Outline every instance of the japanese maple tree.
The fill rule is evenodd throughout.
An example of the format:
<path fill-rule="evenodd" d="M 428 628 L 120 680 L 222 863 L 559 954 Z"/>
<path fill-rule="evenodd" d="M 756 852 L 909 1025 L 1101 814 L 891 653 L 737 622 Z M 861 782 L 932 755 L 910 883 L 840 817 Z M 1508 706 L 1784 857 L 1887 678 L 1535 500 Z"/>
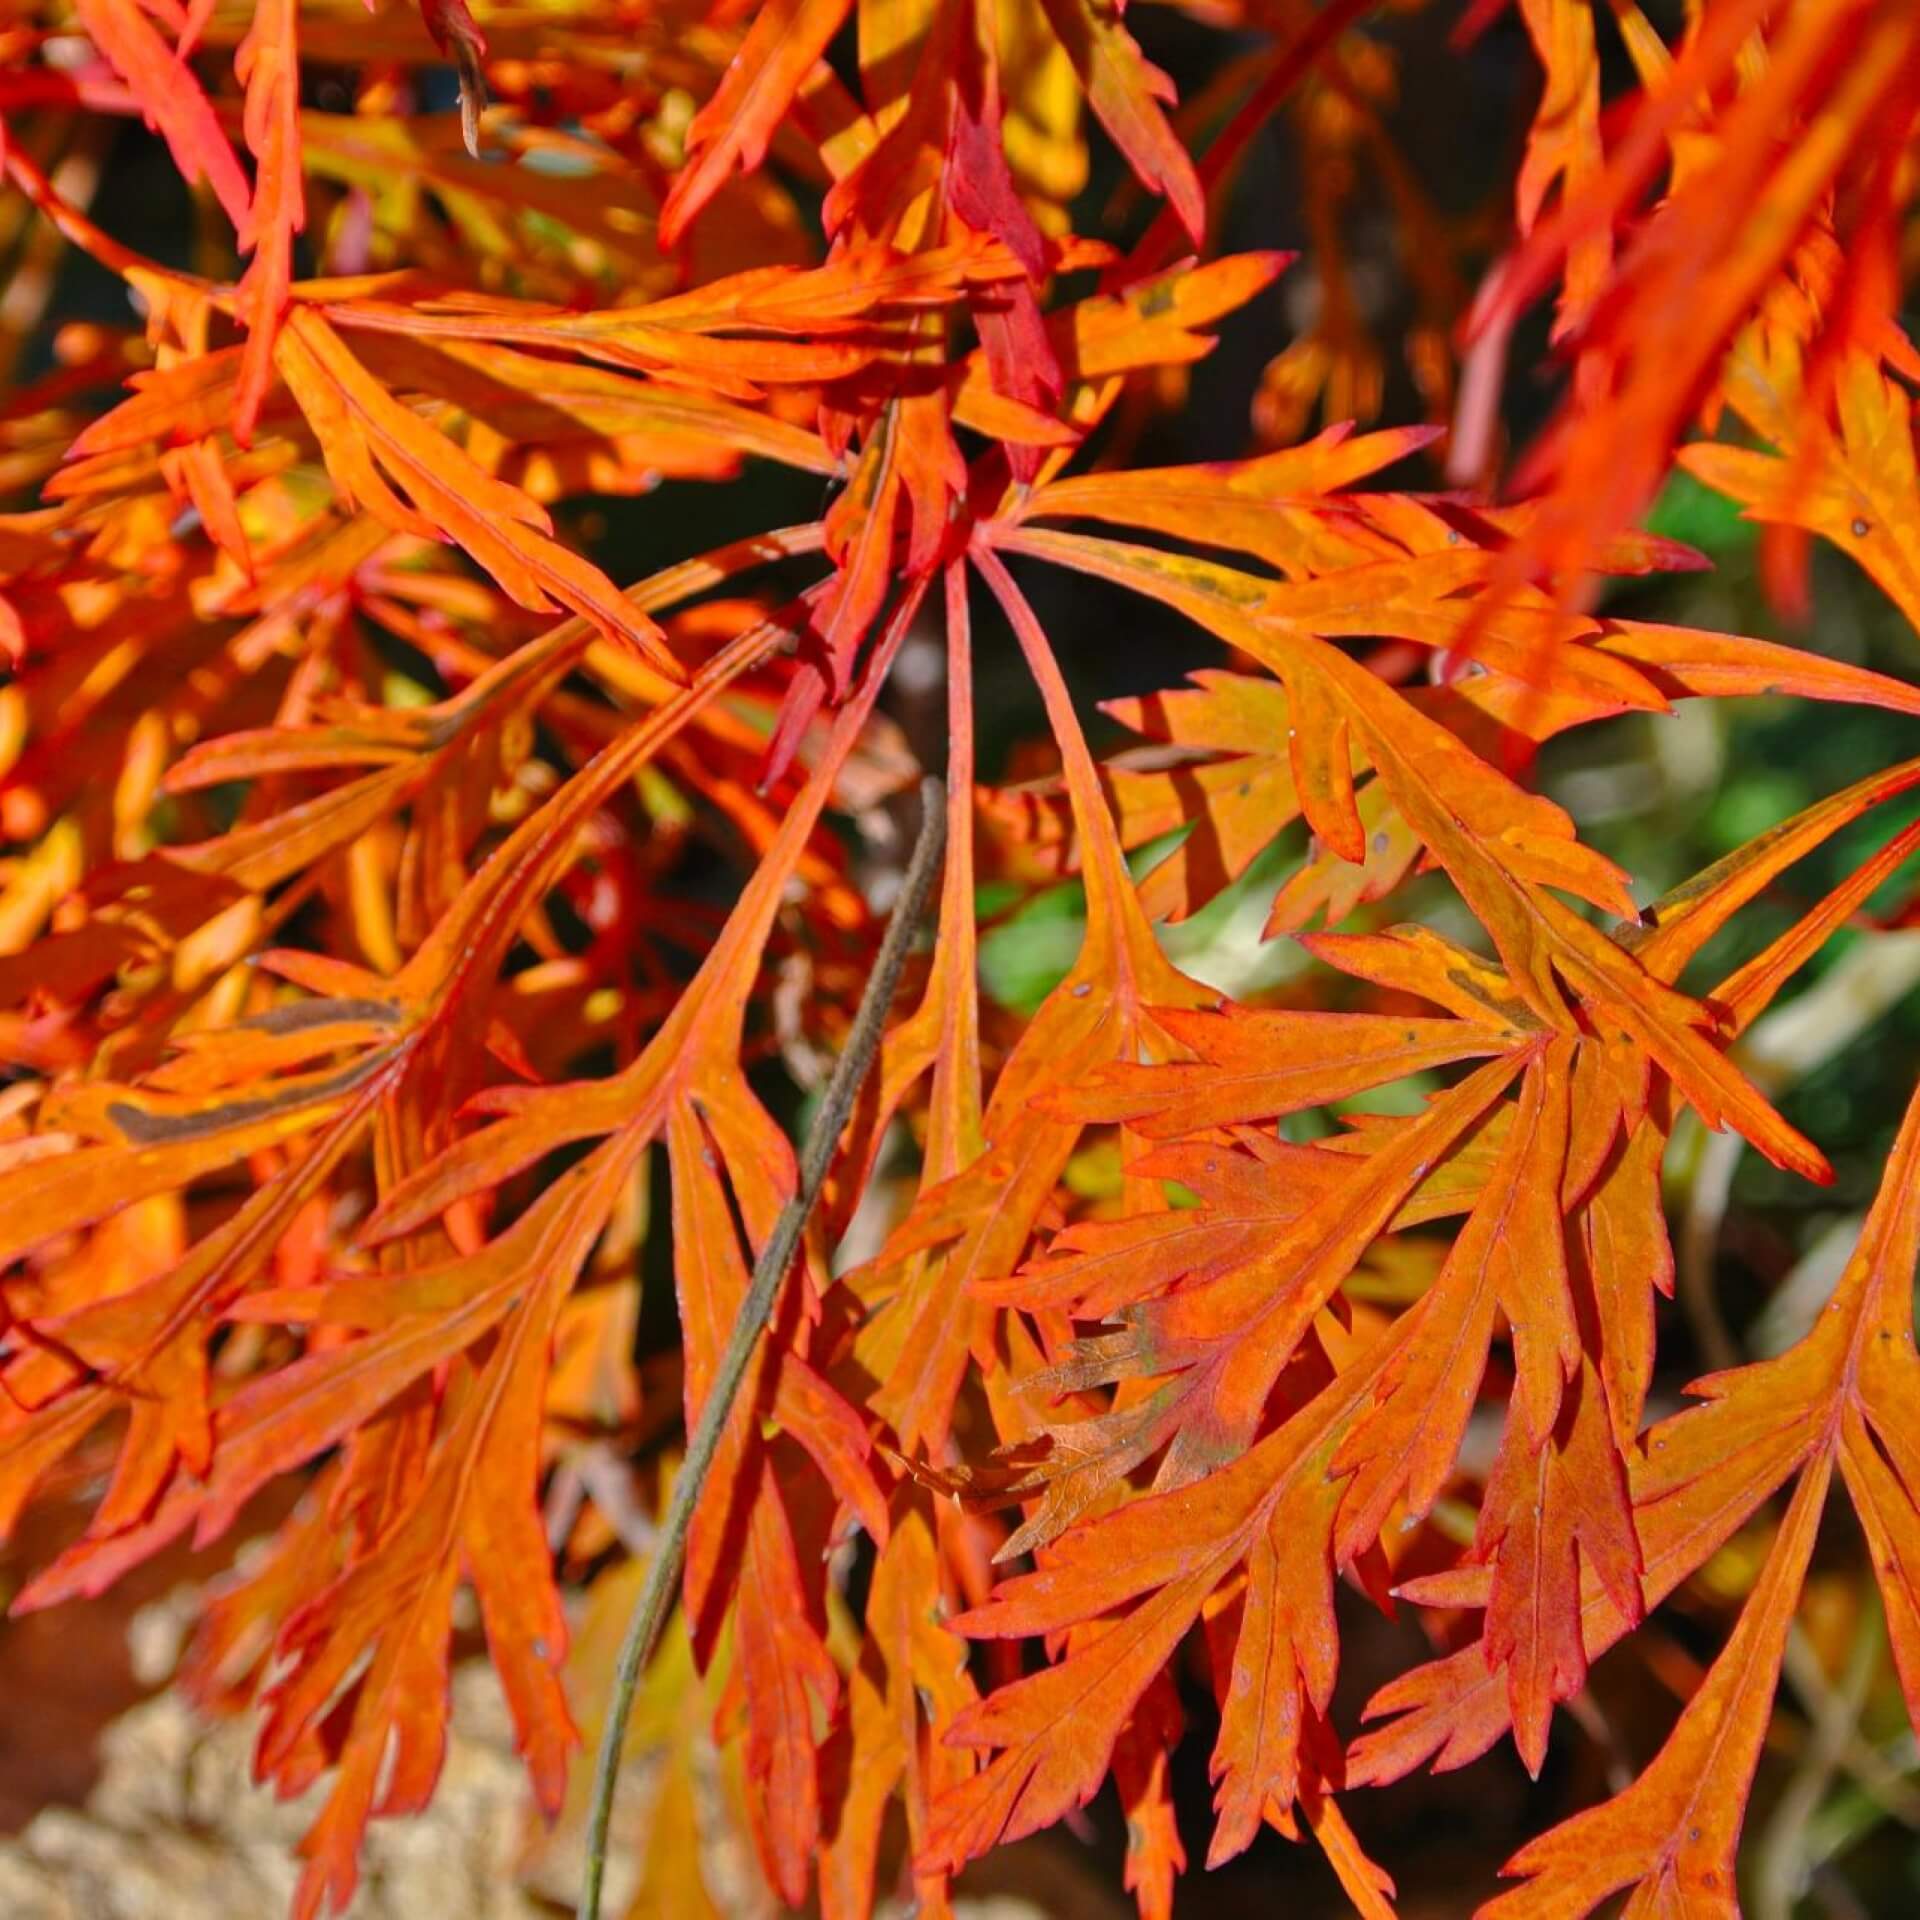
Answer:
<path fill-rule="evenodd" d="M 0 563 L 0 1051 L 0 1522 L 85 1496 L 85 1518 L 12 1605 L 79 1604 L 175 1541 L 257 1543 L 207 1594 L 182 1679 L 203 1707 L 257 1716 L 257 1773 L 290 1796 L 321 1784 L 295 1912 L 344 1908 L 369 1820 L 425 1808 L 441 1771 L 460 1609 L 474 1604 L 540 1807 L 580 1827 L 618 1632 L 676 1483 L 692 1503 L 677 1605 L 628 1740 L 666 1759 L 635 1911 L 695 1912 L 687 1769 L 709 1737 L 771 1893 L 846 1920 L 900 1891 L 937 1916 L 967 1864 L 1113 1790 L 1142 1915 L 1273 1827 L 1322 1849 L 1354 1911 L 1391 1915 L 1395 1888 L 1348 1821 L 1361 1790 L 1511 1744 L 1535 1777 L 1554 1746 L 1604 1738 L 1587 1674 L 1617 1642 L 1674 1649 L 1655 1612 L 1719 1575 L 1664 1735 L 1558 1826 L 1544 1809 L 1488 1916 L 1734 1915 L 1742 1825 L 1819 1540 L 1920 1708 L 1920 1096 L 1822 1296 L 1777 1348 L 1710 1349 L 1684 1400 L 1655 1389 L 1662 1354 L 1702 1352 L 1679 1314 L 1663 1177 L 1718 1132 L 1803 1185 L 1829 1181 L 1828 1142 L 1784 1116 L 1752 1031 L 1850 941 L 1912 938 L 1920 757 L 1866 767 L 1655 900 L 1540 779 L 1576 731 L 1754 697 L 1878 710 L 1920 756 L 1920 683 L 1824 647 L 1816 542 L 1857 562 L 1920 652 L 1920 508 L 1905 281 L 1920 260 L 1920 5 L 1869 0 L 1192 0 L 1184 29 L 1114 0 L 570 0 L 469 9 L 463 0 L 16 0 L 0 84 L 9 276 Z M 1626 616 L 1652 582 L 1705 564 L 1648 513 L 1683 482 L 1761 522 L 1759 573 L 1802 645 Z M 1467 212 L 1402 151 L 1395 103 L 1418 93 L 1463 121 L 1486 35 L 1528 82 Z M 1232 402 L 1241 458 L 1154 464 L 1220 332 L 1294 289 L 1291 338 Z M 945 834 L 932 900 L 866 1079 L 860 1005 L 916 833 L 923 771 Z M 105 143 L 145 122 L 191 197 L 186 245 L 91 206 Z M 983 927 L 1048 899 L 1075 942 L 1032 995 L 982 993 Z M 1220 901 L 1253 899 L 1288 967 L 1225 995 L 1180 935 Z M 1342 1640 L 1374 1608 L 1423 1624 L 1372 1698 L 1335 1704 Z M 1102 715 L 1075 699 L 1049 625 L 1083 598 L 1101 622 Z M 835 1058 L 860 1092 L 813 1193 L 796 1149 Z M 1020 674 L 1046 727 L 998 778 L 982 699 Z M 1211 1833 L 1175 1816 L 1180 1744 L 1210 1744 Z M 1177 631 L 1190 672 L 1144 693 L 1139 635 Z M 754 518 L 767 467 L 799 474 L 813 519 Z M 69 317 L 66 272 L 124 292 L 113 320 Z M 642 576 L 603 523 L 620 504 L 668 564 Z M 744 536 L 711 546 L 697 490 L 725 488 Z M 712 1394 L 712 1458 L 675 1467 Z M 1302 233 L 1306 257 L 1222 247 Z M 1764 902 L 1765 938 L 1720 938 Z"/>

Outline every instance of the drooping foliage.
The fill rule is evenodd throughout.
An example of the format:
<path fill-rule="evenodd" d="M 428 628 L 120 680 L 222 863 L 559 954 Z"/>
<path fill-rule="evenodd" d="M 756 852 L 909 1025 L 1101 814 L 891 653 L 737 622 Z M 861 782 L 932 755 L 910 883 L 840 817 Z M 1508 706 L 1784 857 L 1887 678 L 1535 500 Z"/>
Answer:
<path fill-rule="evenodd" d="M 1108 0 L 764 0 L 758 5 L 247 0 L 18 3 L 1 80 L 12 351 L 1 524 L 0 875 L 0 1521 L 91 1484 L 86 1525 L 13 1604 L 77 1603 L 176 1541 L 272 1531 L 209 1600 L 185 1678 L 203 1704 L 257 1713 L 261 1777 L 323 1796 L 296 1911 L 345 1905 L 367 1821 L 424 1808 L 442 1766 L 454 1628 L 471 1594 L 540 1806 L 561 1811 L 596 1702 L 567 1630 L 629 1594 L 676 1434 L 696 1414 L 794 1170 L 791 1093 L 845 1038 L 910 830 L 916 746 L 891 713 L 909 660 L 951 813 L 937 917 L 705 1488 L 641 1735 L 681 1763 L 708 1731 L 774 1894 L 863 1920 L 892 1828 L 926 1916 L 967 1863 L 1115 1788 L 1142 1914 L 1168 1914 L 1189 1844 L 1218 1866 L 1270 1825 L 1323 1847 L 1356 1911 L 1389 1915 L 1394 1891 L 1347 1824 L 1354 1792 L 1507 1740 L 1536 1775 L 1598 1658 L 1754 1527 L 1760 1569 L 1665 1742 L 1621 1790 L 1527 1844 L 1490 1916 L 1733 1914 L 1740 1827 L 1818 1529 L 1843 1488 L 1909 1701 L 1920 1710 L 1919 1099 L 1832 1294 L 1796 1343 L 1648 1404 L 1675 1276 L 1661 1178 L 1670 1142 L 1719 1129 L 1805 1184 L 1830 1169 L 1745 1063 L 1742 1038 L 1841 931 L 1878 939 L 1920 831 L 1856 832 L 1911 813 L 1920 757 L 1870 769 L 1651 904 L 1534 776 L 1575 729 L 1754 696 L 1883 709 L 1920 749 L 1920 685 L 1801 646 L 1615 616 L 1607 587 L 1701 564 L 1643 517 L 1678 469 L 1758 520 L 1775 603 L 1805 607 L 1813 543 L 1835 546 L 1920 625 L 1915 348 L 1901 321 L 1920 121 L 1920 10 L 1899 0 L 1481 0 L 1194 0 L 1205 75 L 1183 98 L 1141 49 L 1162 24 Z M 1468 88 L 1475 34 L 1523 34 L 1534 97 L 1494 203 L 1470 220 L 1440 205 L 1391 132 L 1394 90 Z M 1139 453 L 1233 318 L 1308 274 L 1301 326 L 1246 395 L 1245 458 L 1165 467 Z M 1076 595 L 1182 627 L 1194 670 L 1155 693 L 1124 672 L 1093 745 L 1041 615 Z M 1028 1006 L 982 999 L 978 918 L 987 883 L 1075 893 L 1079 945 Z M 190 264 L 87 213 L 103 143 L 144 120 L 195 200 Z M 1170 931 L 1276 871 L 1263 938 L 1299 951 L 1283 988 L 1234 999 L 1182 971 Z M 1431 1623 L 1435 1656 L 1336 1714 L 1342 1623 L 1393 1606 Z M 809 476 L 820 514 L 702 551 L 697 500 L 770 464 Z M 998 786 L 975 761 L 979 670 L 1028 677 L 1051 741 Z M 1728 973 L 1715 936 L 1834 839 L 1869 848 Z M 1261 230 L 1257 159 L 1277 132 L 1295 153 L 1308 260 L 1219 244 Z M 1396 339 L 1348 254 L 1363 182 L 1386 212 L 1407 295 Z M 1169 1756 L 1211 1700 L 1212 1836 L 1175 1822 Z M 39 325 L 69 263 L 123 287 L 133 321 Z M 589 522 L 609 499 L 682 556 L 640 580 Z M 652 1861 L 645 1910 L 693 1912 L 687 1862 Z M 1503 399 L 1523 352 L 1552 406 L 1516 434 Z"/>

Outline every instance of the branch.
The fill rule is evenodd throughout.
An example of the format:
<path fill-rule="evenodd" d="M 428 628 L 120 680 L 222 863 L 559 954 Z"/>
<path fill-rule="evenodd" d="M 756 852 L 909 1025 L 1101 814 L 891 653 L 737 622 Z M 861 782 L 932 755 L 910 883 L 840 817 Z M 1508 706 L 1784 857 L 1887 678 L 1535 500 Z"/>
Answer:
<path fill-rule="evenodd" d="M 936 777 L 922 781 L 923 825 L 849 1036 L 806 1137 L 800 1159 L 799 1182 L 755 1263 L 749 1290 L 692 1434 L 645 1580 L 620 1650 L 597 1762 L 587 1838 L 585 1872 L 575 1920 L 599 1920 L 611 1810 L 624 1741 L 639 1679 L 654 1649 L 681 1571 L 690 1523 L 740 1386 L 824 1181 L 830 1162 L 877 1050 L 910 943 L 924 911 L 943 850 L 945 831 L 944 788 Z"/>
<path fill-rule="evenodd" d="M 1837 1686 L 1828 1686 L 1818 1658 L 1797 1624 L 1790 1630 L 1800 1638 L 1801 1682 L 1810 1676 L 1818 1685 L 1806 1744 L 1757 1848 L 1755 1908 L 1762 1920 L 1787 1920 L 1810 1882 L 1812 1862 L 1808 1859 L 1807 1830 L 1857 1734 L 1858 1717 L 1867 1696 L 1882 1645 L 1878 1612 L 1870 1606 L 1862 1609 L 1844 1671 Z"/>

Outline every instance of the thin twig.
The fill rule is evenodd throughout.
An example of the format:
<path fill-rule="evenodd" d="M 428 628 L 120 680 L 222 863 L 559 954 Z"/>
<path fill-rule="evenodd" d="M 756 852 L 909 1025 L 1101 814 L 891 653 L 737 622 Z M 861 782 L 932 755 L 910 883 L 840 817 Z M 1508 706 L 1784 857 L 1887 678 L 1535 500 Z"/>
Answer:
<path fill-rule="evenodd" d="M 1730 1131 L 1698 1135 L 1698 1151 L 1681 1221 L 1677 1247 L 1678 1298 L 1696 1345 L 1700 1364 L 1706 1371 L 1719 1372 L 1740 1366 L 1744 1355 L 1719 1306 L 1716 1269 L 1720 1233 L 1731 1199 L 1733 1181 L 1741 1159 L 1745 1141 Z"/>
<path fill-rule="evenodd" d="M 1291 43 L 1277 50 L 1272 65 L 1200 158 L 1196 170 L 1203 190 L 1210 194 L 1259 132 L 1332 45 L 1370 9 L 1374 0 L 1334 0 L 1313 15 Z M 1171 204 L 1164 206 L 1118 272 L 1117 284 L 1130 284 L 1165 267 L 1181 251 L 1183 227 Z"/>
<path fill-rule="evenodd" d="M 1840 1752 L 1839 1767 L 1880 1811 L 1911 1831 L 1920 1831 L 1920 1796 L 1908 1776 L 1911 1759 L 1896 1742 L 1890 1752 L 1875 1744 L 1856 1726 L 1850 1730 Z M 1818 1657 L 1806 1635 L 1797 1625 L 1790 1631 L 1783 1662 L 1785 1675 L 1809 1713 L 1810 1720 L 1817 1723 L 1825 1710 L 1832 1691 Z"/>
<path fill-rule="evenodd" d="M 1802 1664 L 1820 1679 L 1820 1689 L 1801 1756 L 1759 1841 L 1755 1870 L 1755 1910 L 1765 1920 L 1787 1920 L 1810 1880 L 1812 1865 L 1806 1847 L 1808 1827 L 1843 1764 L 1846 1748 L 1853 1738 L 1881 1650 L 1880 1618 L 1875 1608 L 1863 1608 L 1839 1685 L 1828 1687 L 1817 1656 L 1796 1623 L 1789 1631 L 1802 1638 Z"/>
<path fill-rule="evenodd" d="M 798 1184 L 757 1259 L 747 1294 L 687 1447 L 652 1560 L 622 1643 L 599 1750 L 587 1838 L 585 1871 L 575 1920 L 599 1920 L 612 1803 L 625 1737 L 639 1679 L 653 1651 L 681 1571 L 690 1522 L 760 1335 L 768 1319 L 880 1041 L 910 943 L 923 913 L 943 851 L 946 815 L 943 783 L 931 776 L 922 783 L 923 825 L 845 1048 L 840 1054 L 801 1151 Z"/>

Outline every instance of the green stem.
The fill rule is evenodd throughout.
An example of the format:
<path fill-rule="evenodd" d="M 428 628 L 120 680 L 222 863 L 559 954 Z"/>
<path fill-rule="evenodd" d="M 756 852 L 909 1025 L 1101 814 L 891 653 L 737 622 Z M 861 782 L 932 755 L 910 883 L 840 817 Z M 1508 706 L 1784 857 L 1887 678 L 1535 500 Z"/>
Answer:
<path fill-rule="evenodd" d="M 693 1431 L 646 1576 L 621 1646 L 599 1749 L 587 1839 L 585 1871 L 575 1920 L 599 1920 L 613 1797 L 638 1682 L 654 1650 L 681 1572 L 691 1519 L 755 1349 L 821 1190 L 835 1150 L 877 1051 L 908 949 L 926 905 L 943 850 L 945 831 L 944 789 L 937 777 L 922 784 L 922 825 L 891 918 L 846 1044 L 834 1069 L 801 1151 L 798 1188 L 783 1209 L 754 1266 L 749 1289 Z"/>

